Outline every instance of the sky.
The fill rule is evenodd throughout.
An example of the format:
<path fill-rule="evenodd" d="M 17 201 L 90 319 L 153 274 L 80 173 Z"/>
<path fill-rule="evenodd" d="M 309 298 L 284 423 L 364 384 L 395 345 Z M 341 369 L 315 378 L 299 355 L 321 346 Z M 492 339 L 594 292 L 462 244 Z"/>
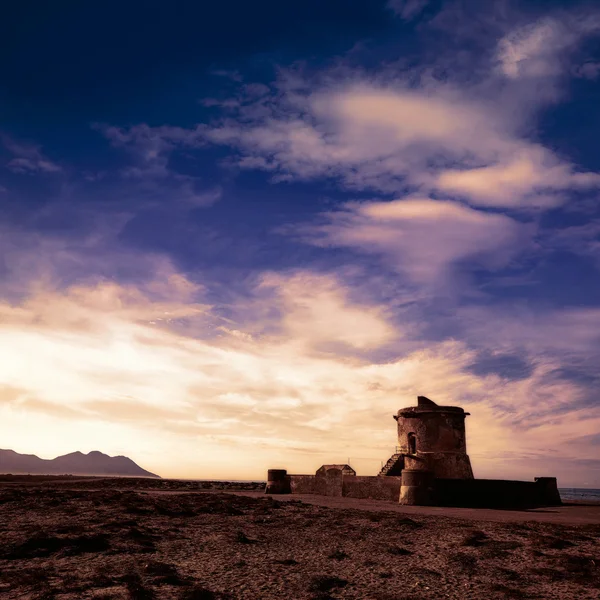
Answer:
<path fill-rule="evenodd" d="M 292 473 L 313 473 L 322 463 L 350 462 L 361 475 L 375 475 L 396 448 L 396 410 L 416 403 L 417 394 L 467 410 L 467 447 L 476 477 L 523 479 L 556 475 L 561 487 L 600 487 L 600 109 L 600 7 L 595 2 L 439 0 L 306 0 L 302 2 L 200 2 L 32 0 L 3 6 L 0 33 L 0 447 L 49 458 L 77 450 L 127 455 L 148 470 L 172 478 L 264 479 L 268 468 L 285 468 Z"/>

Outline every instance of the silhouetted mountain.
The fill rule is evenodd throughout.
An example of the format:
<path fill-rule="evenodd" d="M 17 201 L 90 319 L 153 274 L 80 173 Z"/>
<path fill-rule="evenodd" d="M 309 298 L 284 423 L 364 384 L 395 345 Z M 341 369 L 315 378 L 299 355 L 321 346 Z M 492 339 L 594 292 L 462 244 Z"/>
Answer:
<path fill-rule="evenodd" d="M 146 477 L 160 478 L 158 476 L 143 469 L 130 459 L 124 456 L 111 457 L 98 451 L 91 451 L 87 455 L 78 451 L 50 460 L 42 459 L 34 455 L 19 454 L 11 450 L 0 450 L 0 473 L 25 474 L 38 474 L 61 475 L 65 474 L 80 475 L 111 476 Z"/>

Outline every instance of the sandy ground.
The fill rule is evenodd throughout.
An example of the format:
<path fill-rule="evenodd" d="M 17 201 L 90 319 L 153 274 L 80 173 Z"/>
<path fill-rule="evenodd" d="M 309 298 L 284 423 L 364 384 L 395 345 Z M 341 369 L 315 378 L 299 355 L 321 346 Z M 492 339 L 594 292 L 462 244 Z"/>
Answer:
<path fill-rule="evenodd" d="M 319 497 L 270 497 L 254 492 L 157 493 L 157 489 L 117 489 L 117 485 L 84 484 L 82 489 L 49 483 L 25 486 L 0 484 L 0 599 L 188 599 L 329 599 L 418 600 L 426 598 L 521 598 L 600 599 L 600 507 L 576 506 L 525 512 L 403 507 L 390 503 Z"/>

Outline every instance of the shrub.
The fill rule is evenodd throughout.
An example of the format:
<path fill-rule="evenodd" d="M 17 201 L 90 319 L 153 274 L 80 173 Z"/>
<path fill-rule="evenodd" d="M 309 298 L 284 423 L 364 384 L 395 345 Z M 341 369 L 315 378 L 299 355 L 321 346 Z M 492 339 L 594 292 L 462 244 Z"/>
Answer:
<path fill-rule="evenodd" d="M 256 540 L 251 539 L 247 537 L 247 535 L 242 531 L 240 530 L 236 532 L 235 538 L 238 543 L 247 544 L 251 544 L 256 542 Z"/>
<path fill-rule="evenodd" d="M 398 556 L 402 556 L 411 555 L 412 553 L 411 551 L 399 546 L 392 546 L 387 549 L 387 553 Z"/>
<path fill-rule="evenodd" d="M 462 540 L 461 545 L 464 546 L 476 547 L 485 544 L 490 538 L 483 531 L 475 530 L 468 535 Z"/>
<path fill-rule="evenodd" d="M 155 596 L 152 590 L 144 585 L 138 573 L 131 573 L 124 576 L 122 579 L 125 585 L 130 600 L 153 600 Z"/>

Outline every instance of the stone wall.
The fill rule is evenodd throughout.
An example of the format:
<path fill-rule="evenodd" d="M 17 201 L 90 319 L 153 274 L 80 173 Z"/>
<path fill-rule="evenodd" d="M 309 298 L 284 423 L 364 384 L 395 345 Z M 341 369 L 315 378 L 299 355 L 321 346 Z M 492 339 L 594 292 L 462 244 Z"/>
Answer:
<path fill-rule="evenodd" d="M 556 478 L 539 478 L 533 482 L 521 481 L 474 479 L 435 479 L 434 484 L 434 489 L 432 497 L 432 504 L 439 506 L 445 506 L 478 508 L 525 509 L 543 506 L 555 506 L 561 504 Z"/>
<path fill-rule="evenodd" d="M 475 479 L 434 479 L 431 504 L 438 506 L 478 508 L 525 509 L 543 506 L 556 506 L 561 504 L 556 478 L 538 478 L 535 482 Z M 337 470 L 330 470 L 326 476 L 302 475 L 288 475 L 292 494 L 304 494 L 384 500 L 395 502 L 399 501 L 402 477 L 362 476 L 343 475 Z"/>
<path fill-rule="evenodd" d="M 312 494 L 328 496 L 342 496 L 342 484 L 343 476 L 339 470 L 330 470 L 326 476 L 302 475 L 289 475 L 291 492 L 298 494 Z"/>
<path fill-rule="evenodd" d="M 325 477 L 306 475 L 289 475 L 291 492 L 297 494 L 312 494 L 330 496 L 377 499 L 398 502 L 402 477 L 357 476 L 349 475 L 339 475 L 340 471 L 330 470 Z"/>
<path fill-rule="evenodd" d="M 343 482 L 342 493 L 343 497 L 363 498 L 386 500 L 397 502 L 400 494 L 401 480 L 401 476 L 343 476 Z"/>

